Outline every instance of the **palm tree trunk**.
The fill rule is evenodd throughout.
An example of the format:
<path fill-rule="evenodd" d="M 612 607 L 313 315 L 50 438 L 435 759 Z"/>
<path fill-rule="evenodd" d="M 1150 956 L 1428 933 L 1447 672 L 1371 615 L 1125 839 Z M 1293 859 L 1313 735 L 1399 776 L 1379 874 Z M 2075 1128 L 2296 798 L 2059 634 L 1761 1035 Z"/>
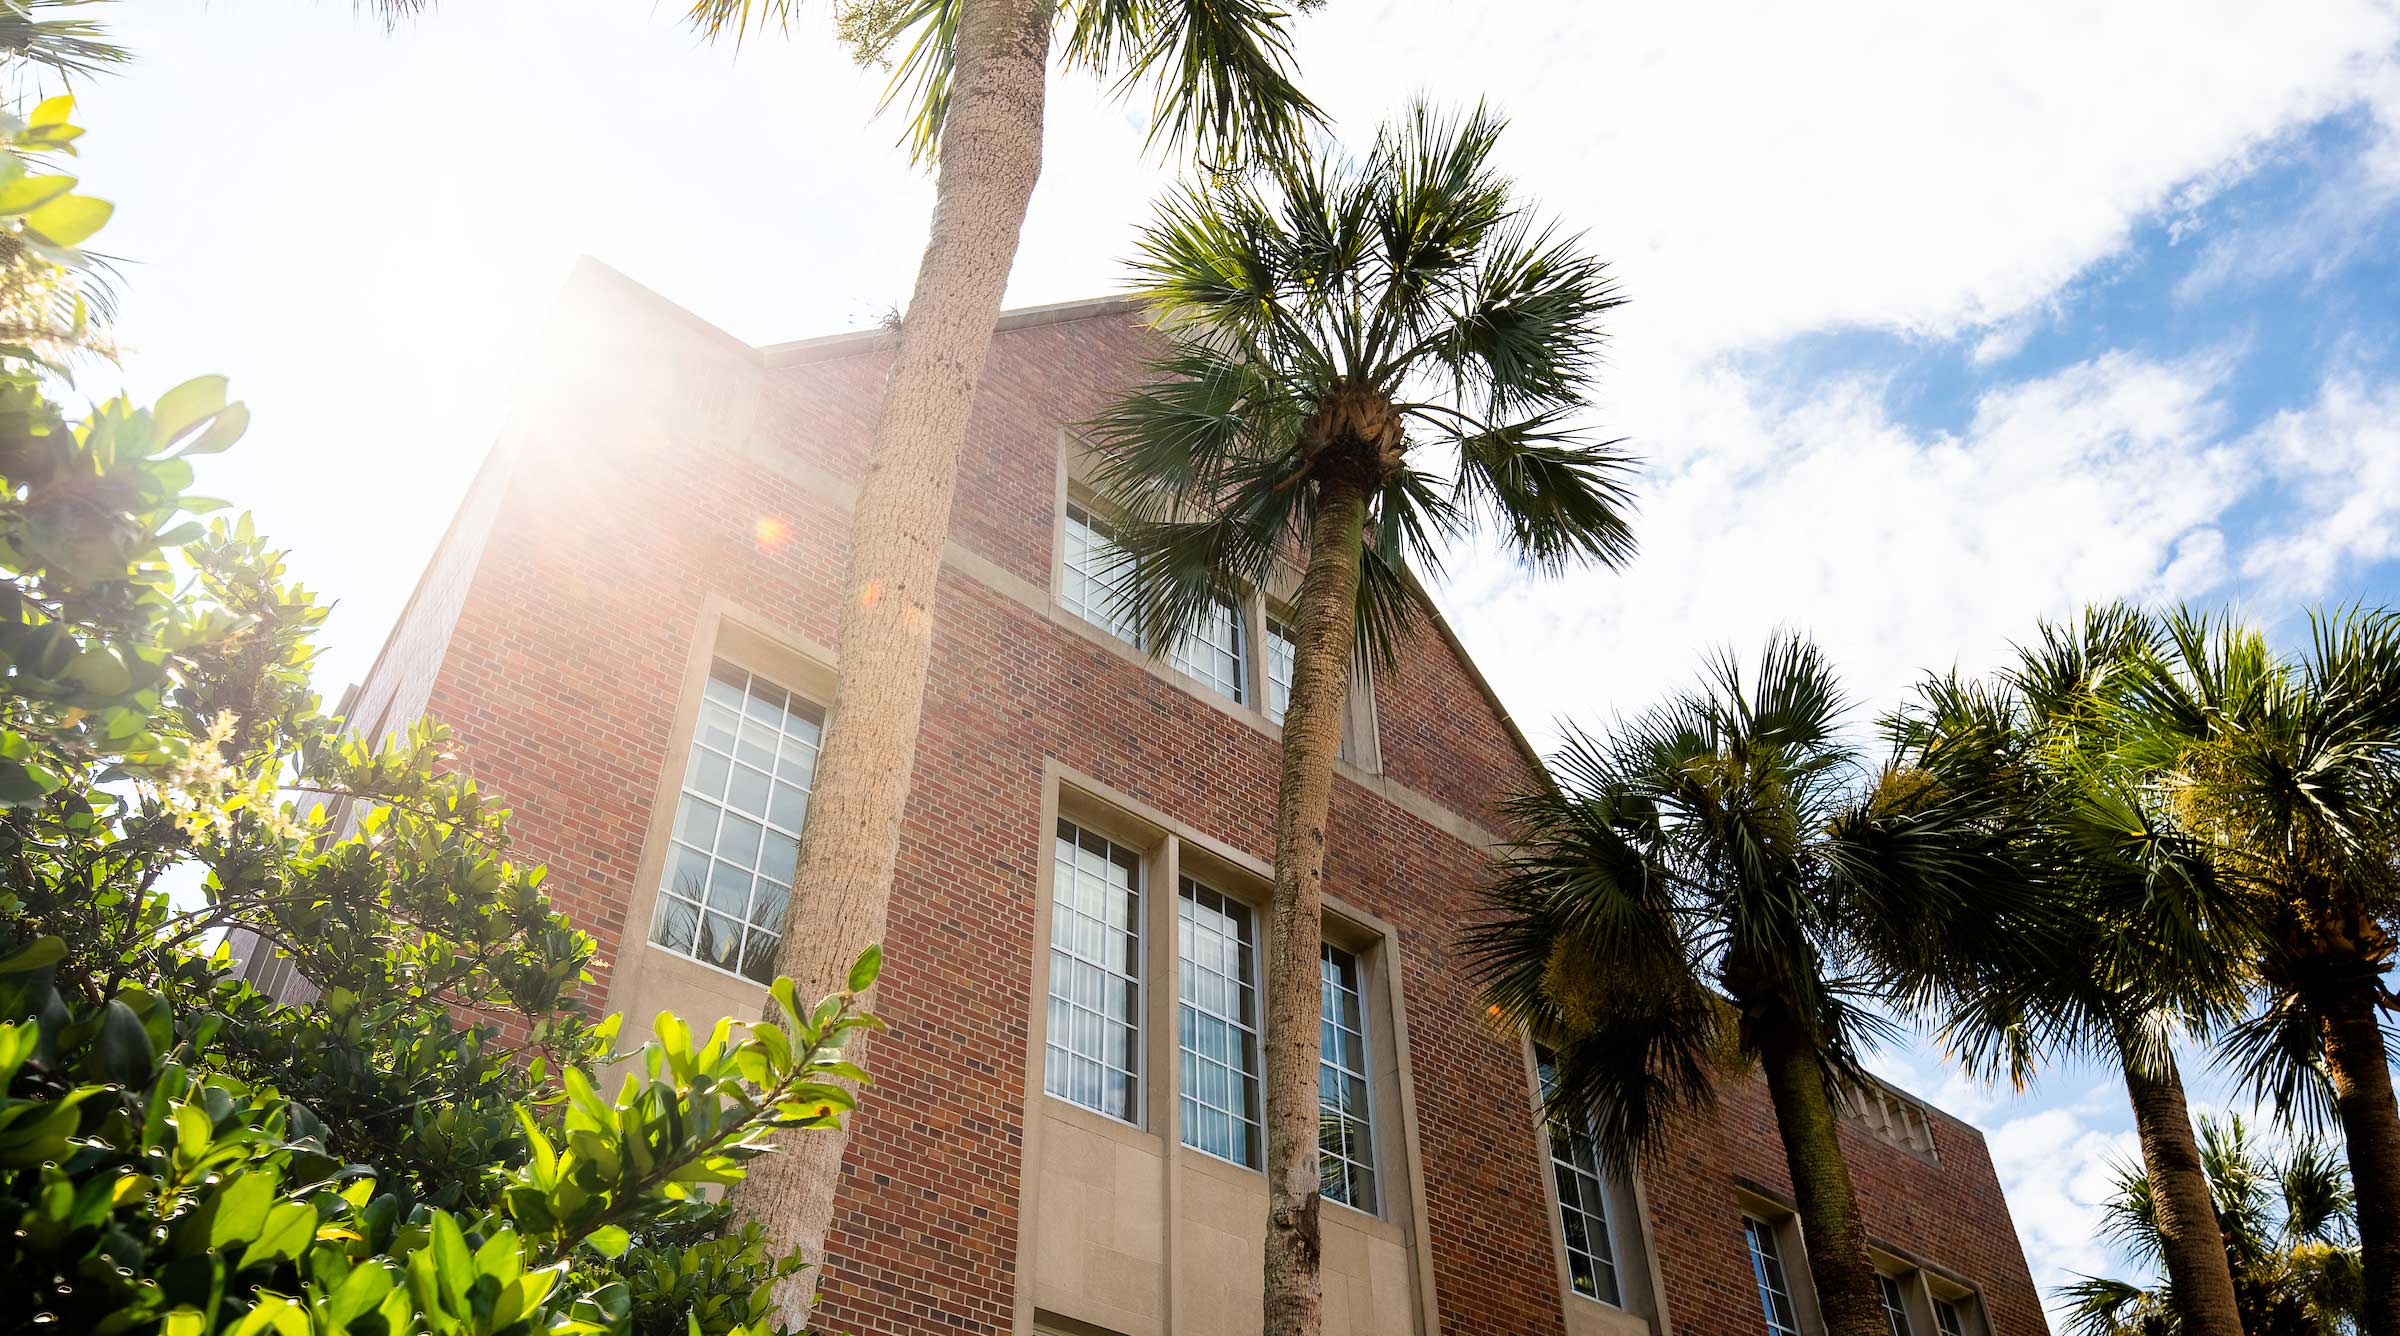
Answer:
<path fill-rule="evenodd" d="M 930 651 L 933 603 L 963 438 L 1041 161 L 1048 50 L 1054 6 L 1038 0 L 966 0 L 960 15 L 952 98 L 943 123 L 934 214 L 911 301 L 902 323 L 851 527 L 851 549 L 838 630 L 839 680 L 817 769 L 777 971 L 793 978 L 804 1002 L 841 989 L 854 956 L 884 936 L 903 811 L 909 791 Z M 812 1265 L 822 1260 L 849 1130 L 788 1136 L 780 1154 L 754 1161 L 740 1199 L 778 1248 L 800 1247 Z M 805 1327 L 815 1286 L 794 1279 L 777 1292 L 778 1317 L 793 1328 Z"/>
<path fill-rule="evenodd" d="M 2366 1301 L 2362 1329 L 2366 1336 L 2400 1336 L 2400 1121 L 2373 980 L 2337 989 L 2324 1003 L 2326 1051 L 2354 1189 Z"/>
<path fill-rule="evenodd" d="M 2242 1336 L 2241 1310 L 2210 1186 L 2202 1164 L 2178 1069 L 2170 1053 L 2148 1062 L 2135 1056 L 2145 1045 L 2130 1023 L 2118 1021 L 2115 1040 L 2153 1198 L 2161 1252 L 2168 1275 L 2170 1294 L 2185 1336 Z"/>
<path fill-rule="evenodd" d="M 1274 849 L 1274 880 L 1267 970 L 1264 1099 L 1269 1204 L 1264 1254 L 1264 1336 L 1315 1336 L 1321 1326 L 1319 1114 L 1322 880 L 1331 792 L 1350 682 L 1365 499 L 1356 483 L 1327 481 L 1322 486 L 1297 601 L 1293 679 L 1284 725 Z"/>
<path fill-rule="evenodd" d="M 1826 1071 L 1816 1050 L 1789 1023 L 1768 1026 L 1762 1038 L 1762 1060 L 1792 1180 L 1810 1274 L 1828 1336 L 1890 1336 L 1868 1256 L 1866 1233 L 1847 1166 L 1839 1145 L 1837 1116 L 1827 1089 Z"/>

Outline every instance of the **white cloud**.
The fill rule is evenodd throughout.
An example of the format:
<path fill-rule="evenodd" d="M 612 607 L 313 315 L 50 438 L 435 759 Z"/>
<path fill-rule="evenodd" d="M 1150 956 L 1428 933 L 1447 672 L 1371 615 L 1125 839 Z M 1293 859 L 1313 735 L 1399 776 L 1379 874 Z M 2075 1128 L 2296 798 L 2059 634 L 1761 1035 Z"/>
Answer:
<path fill-rule="evenodd" d="M 2355 568 L 2400 556 L 2400 383 L 2374 384 L 2347 373 L 2328 381 L 2309 407 L 2276 415 L 2255 432 L 2250 446 L 2280 475 L 2295 507 L 2244 559 L 2244 571 L 2278 592 L 2306 600 L 2339 594 L 2338 577 Z"/>
<path fill-rule="evenodd" d="M 2378 0 L 2324 0 L 2266 7 L 2237 0 L 1927 6 L 1894 0 L 1836 5 L 1625 3 L 1553 6 L 1461 0 L 1345 0 L 1305 22 L 1311 86 L 1356 126 L 1417 88 L 1454 103 L 1488 95 L 1518 118 L 1508 150 L 1527 184 L 1591 233 L 1602 254 L 1615 258 L 1636 301 L 1625 337 L 1667 338 L 1698 353 L 1848 323 L 1947 335 L 2022 313 L 2125 242 L 2133 223 L 2156 210 L 2188 210 L 2246 167 L 2251 154 L 2289 128 L 2360 99 L 2391 66 L 2400 12 Z"/>
<path fill-rule="evenodd" d="M 1639 438 L 1687 443 L 1659 455 L 1643 479 L 1639 559 L 1625 573 L 1585 572 L 1554 582 L 1528 581 L 1497 560 L 1471 560 L 1455 571 L 1444 601 L 1503 696 L 1534 729 L 1562 713 L 1595 724 L 1604 708 L 1635 709 L 1690 679 L 1699 652 L 1723 644 L 1748 654 L 1779 624 L 1807 628 L 1823 642 L 1867 700 L 1886 705 L 1924 669 L 1984 667 L 2043 618 L 2109 597 L 2171 598 L 2204 592 L 2225 569 L 2218 518 L 2246 492 L 2256 474 L 2246 450 L 2226 441 L 2219 355 L 2163 363 L 2117 352 L 1984 395 L 1960 432 L 1917 434 L 1891 419 L 1878 384 L 1857 380 L 1819 387 L 1807 398 L 1777 402 L 1736 372 L 1718 368 L 1645 385 L 1641 401 L 1660 415 Z"/>
<path fill-rule="evenodd" d="M 2131 1129 L 2104 1130 L 2103 1120 L 2122 1123 L 2123 1090 L 2104 1082 L 2091 1087 L 2074 1103 L 2012 1117 L 1987 1132 L 1987 1142 L 2038 1289 L 2049 1303 L 2056 1288 L 2080 1275 L 2125 1275 L 2124 1261 L 2099 1236 L 2098 1225 L 2119 1164 L 2139 1162 L 2139 1143 Z"/>
<path fill-rule="evenodd" d="M 2400 65 L 2385 65 L 2365 81 L 2362 98 L 2366 122 L 2363 143 L 2343 159 L 2326 165 L 2308 198 L 2262 219 L 2238 223 L 2210 238 L 2176 289 L 2177 300 L 2189 305 L 2225 288 L 2279 282 L 2321 283 L 2338 273 L 2389 233 L 2400 208 Z"/>

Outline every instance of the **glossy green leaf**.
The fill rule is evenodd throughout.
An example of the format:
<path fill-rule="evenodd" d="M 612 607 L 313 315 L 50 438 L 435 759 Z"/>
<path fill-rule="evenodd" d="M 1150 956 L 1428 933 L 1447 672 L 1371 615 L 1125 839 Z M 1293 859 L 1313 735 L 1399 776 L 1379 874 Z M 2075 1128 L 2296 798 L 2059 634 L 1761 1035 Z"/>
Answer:
<path fill-rule="evenodd" d="M 58 246 L 71 247 L 79 245 L 102 228 L 113 214 L 114 204 L 92 197 L 68 194 L 53 199 L 26 214 L 27 225 L 44 239 Z"/>

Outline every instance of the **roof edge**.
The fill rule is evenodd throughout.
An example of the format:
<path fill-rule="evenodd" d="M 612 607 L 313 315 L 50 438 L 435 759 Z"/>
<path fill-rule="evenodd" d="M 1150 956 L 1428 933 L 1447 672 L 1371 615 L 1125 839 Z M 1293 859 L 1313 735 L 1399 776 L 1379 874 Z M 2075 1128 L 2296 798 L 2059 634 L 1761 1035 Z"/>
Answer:
<path fill-rule="evenodd" d="M 897 333 L 892 326 L 848 331 L 759 346 L 758 352 L 769 367 L 813 363 L 882 350 L 895 345 Z M 1139 308 L 1139 298 L 1121 296 L 1080 299 L 1001 311 L 995 323 L 995 330 L 1014 330 L 1130 312 Z"/>

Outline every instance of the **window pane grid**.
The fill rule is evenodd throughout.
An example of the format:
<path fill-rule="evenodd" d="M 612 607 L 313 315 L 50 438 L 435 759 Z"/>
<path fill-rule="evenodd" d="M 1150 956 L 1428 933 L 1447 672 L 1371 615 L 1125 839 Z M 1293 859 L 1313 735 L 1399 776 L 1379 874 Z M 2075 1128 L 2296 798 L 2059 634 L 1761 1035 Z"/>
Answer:
<path fill-rule="evenodd" d="M 1141 638 L 1130 599 L 1125 595 L 1130 573 L 1123 554 L 1107 524 L 1079 504 L 1069 503 L 1066 512 L 1064 555 L 1060 602 L 1069 611 L 1138 648 Z"/>
<path fill-rule="evenodd" d="M 1170 656 L 1175 667 L 1240 704 L 1246 700 L 1245 652 L 1242 615 L 1230 601 L 1215 599 L 1200 624 L 1177 640 Z"/>
<path fill-rule="evenodd" d="M 1254 919 L 1249 907 L 1187 877 L 1181 879 L 1179 907 L 1181 1106 L 1183 1144 L 1247 1167 L 1260 1163 L 1259 1078 Z"/>
<path fill-rule="evenodd" d="M 1876 1280 L 1879 1295 L 1887 1320 L 1890 1336 L 1913 1336 L 1904 1300 L 1899 1283 L 1894 1277 L 1878 1273 Z"/>
<path fill-rule="evenodd" d="M 1055 1096 L 1125 1121 L 1139 1122 L 1140 866 L 1137 854 L 1061 819 L 1057 829 L 1053 886 L 1053 914 L 1045 1089 Z"/>
<path fill-rule="evenodd" d="M 1950 1300 L 1936 1299 L 1933 1304 L 1936 1320 L 1942 1336 L 1965 1336 L 1964 1325 L 1959 1306 Z"/>
<path fill-rule="evenodd" d="M 1752 1217 L 1744 1217 L 1743 1224 L 1767 1328 L 1771 1336 L 1799 1336 L 1798 1323 L 1771 1226 Z"/>
<path fill-rule="evenodd" d="M 1326 1198 L 1371 1213 L 1377 1210 L 1367 1078 L 1363 1006 L 1357 957 L 1326 942 L 1321 948 L 1322 1023 L 1319 1079 L 1321 1192 Z"/>
<path fill-rule="evenodd" d="M 1267 652 L 1265 665 L 1266 693 L 1265 713 L 1273 722 L 1282 723 L 1288 710 L 1295 660 L 1295 642 L 1290 625 L 1279 619 L 1269 618 L 1267 625 Z"/>
<path fill-rule="evenodd" d="M 1549 1127 L 1549 1141 L 1571 1281 L 1576 1291 L 1614 1305 L 1622 1302 L 1614 1261 L 1605 1184 L 1589 1122 L 1571 1124 L 1564 1120 L 1553 1120 Z M 1536 1049 L 1537 1072 L 1545 1101 L 1555 1087 L 1556 1072 L 1550 1053 Z"/>
<path fill-rule="evenodd" d="M 822 733 L 823 714 L 815 705 L 732 663 L 713 662 L 681 790 L 650 940 L 669 950 L 763 982 L 771 980 Z"/>

